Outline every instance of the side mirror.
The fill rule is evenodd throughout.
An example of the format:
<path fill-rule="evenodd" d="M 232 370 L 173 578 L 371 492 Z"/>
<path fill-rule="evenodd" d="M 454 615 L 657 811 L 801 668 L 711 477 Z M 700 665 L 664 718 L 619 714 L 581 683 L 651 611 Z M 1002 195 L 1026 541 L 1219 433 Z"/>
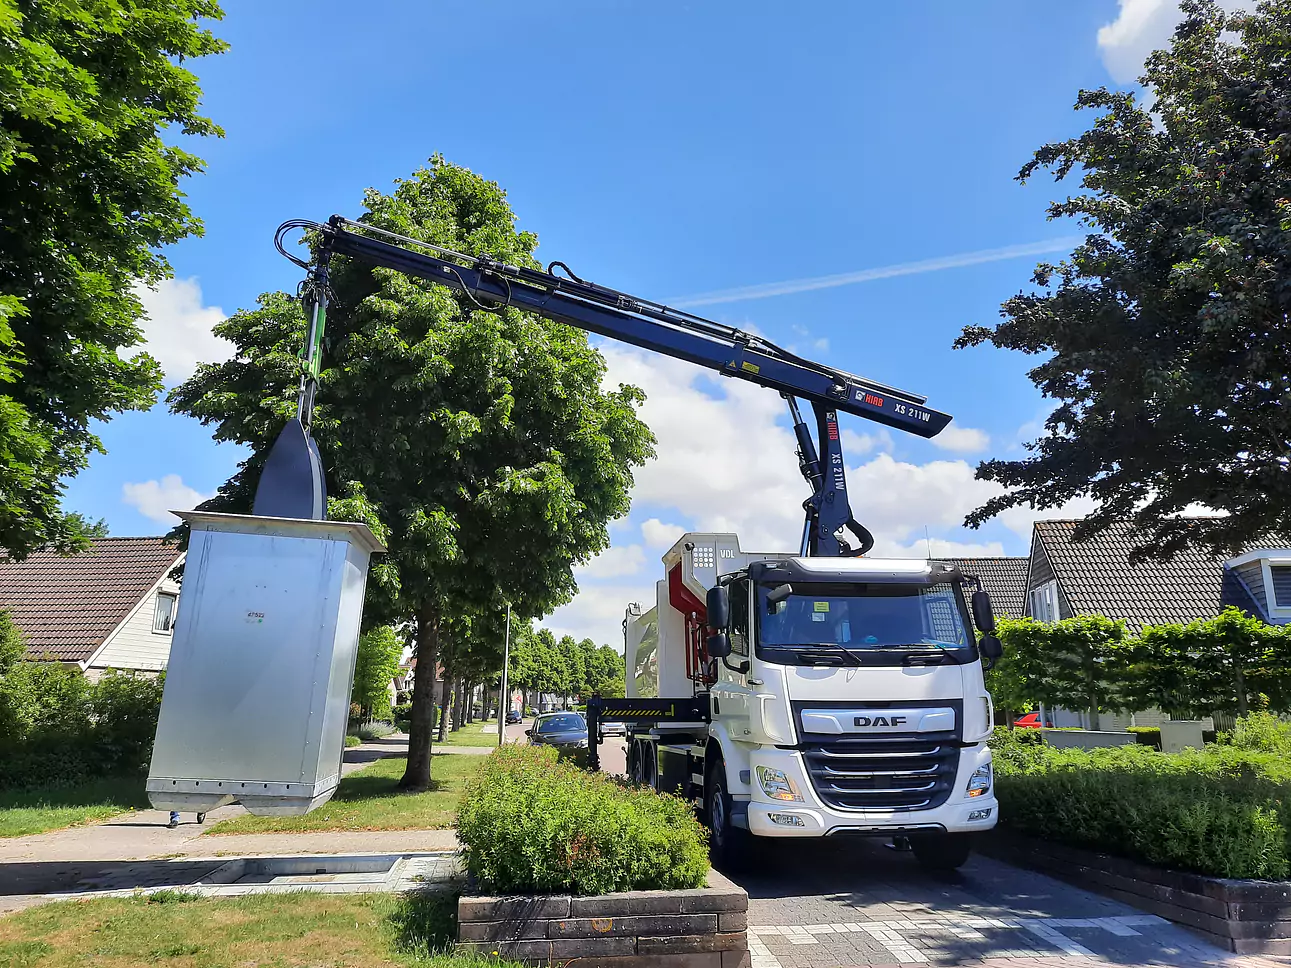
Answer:
<path fill-rule="evenodd" d="M 731 654 L 731 646 L 728 634 L 724 632 L 719 632 L 708 637 L 707 642 L 707 652 L 710 658 L 719 659 L 723 659 L 727 657 Z"/>
<path fill-rule="evenodd" d="M 785 600 L 793 593 L 793 589 L 791 585 L 787 583 L 778 586 L 770 590 L 766 596 L 766 604 L 768 613 L 774 613 L 774 606 Z"/>
<path fill-rule="evenodd" d="M 528 728 L 524 731 L 526 735 L 531 736 L 533 735 L 533 728 Z"/>
<path fill-rule="evenodd" d="M 709 589 L 706 596 L 707 624 L 711 629 L 724 630 L 730 626 L 730 592 L 728 587 L 719 585 Z"/>
<path fill-rule="evenodd" d="M 1002 643 L 999 638 L 992 634 L 985 634 L 980 640 L 978 644 L 979 650 L 981 655 L 992 662 L 1002 657 L 1004 649 Z"/>
<path fill-rule="evenodd" d="M 996 623 L 988 593 L 983 590 L 972 592 L 971 603 L 973 618 L 978 630 L 988 635 L 994 633 L 996 629 Z"/>

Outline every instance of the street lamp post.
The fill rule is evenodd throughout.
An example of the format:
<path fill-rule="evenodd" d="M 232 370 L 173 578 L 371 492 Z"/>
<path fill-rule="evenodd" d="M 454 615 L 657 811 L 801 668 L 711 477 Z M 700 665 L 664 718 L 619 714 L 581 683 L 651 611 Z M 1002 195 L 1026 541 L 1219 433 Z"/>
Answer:
<path fill-rule="evenodd" d="M 498 707 L 498 723 L 499 747 L 505 743 L 505 730 L 507 714 L 509 710 L 508 679 L 509 637 L 511 619 L 511 607 L 508 602 L 504 642 L 504 656 L 500 684 Z"/>

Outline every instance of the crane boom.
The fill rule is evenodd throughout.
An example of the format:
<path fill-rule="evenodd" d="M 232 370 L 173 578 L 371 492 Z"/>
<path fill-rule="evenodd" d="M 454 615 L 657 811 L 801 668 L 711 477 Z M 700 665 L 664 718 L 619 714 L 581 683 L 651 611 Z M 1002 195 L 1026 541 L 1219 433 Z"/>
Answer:
<path fill-rule="evenodd" d="M 801 357 L 758 336 L 660 304 L 582 280 L 561 263 L 554 263 L 545 271 L 508 264 L 486 255 L 469 256 L 334 215 L 326 224 L 303 221 L 286 222 L 278 231 L 278 250 L 309 272 L 305 291 L 310 318 L 297 417 L 284 430 L 267 461 L 255 499 L 256 514 L 320 519 L 326 515 L 321 462 L 309 430 L 321 359 L 321 343 L 326 310 L 328 261 L 333 254 L 349 257 L 463 291 L 482 308 L 513 307 L 776 390 L 790 403 L 802 472 L 814 490 L 804 506 L 807 512 L 802 554 L 864 553 L 874 540 L 852 517 L 847 500 L 837 410 L 924 437 L 934 437 L 952 418 L 928 406 L 925 398 Z M 316 261 L 312 266 L 286 252 L 282 235 L 295 228 L 317 232 Z M 794 398 L 809 402 L 816 413 L 818 449 L 798 411 Z M 835 533 L 847 526 L 862 543 L 858 553 L 838 540 Z M 564 277 L 550 271 L 556 265 L 565 270 Z"/>

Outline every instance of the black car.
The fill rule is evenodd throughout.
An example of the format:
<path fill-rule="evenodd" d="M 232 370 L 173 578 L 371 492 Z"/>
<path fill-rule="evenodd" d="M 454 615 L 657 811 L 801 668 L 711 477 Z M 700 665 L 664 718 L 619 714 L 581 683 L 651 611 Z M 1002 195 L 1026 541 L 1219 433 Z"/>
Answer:
<path fill-rule="evenodd" d="M 506 722 L 508 725 L 517 724 L 522 722 L 522 717 L 519 711 L 513 709 L 508 712 L 506 718 Z"/>
<path fill-rule="evenodd" d="M 530 737 L 530 742 L 536 745 L 550 745 L 560 747 L 586 747 L 588 742 L 587 722 L 577 713 L 565 712 L 541 715 L 525 733 Z"/>

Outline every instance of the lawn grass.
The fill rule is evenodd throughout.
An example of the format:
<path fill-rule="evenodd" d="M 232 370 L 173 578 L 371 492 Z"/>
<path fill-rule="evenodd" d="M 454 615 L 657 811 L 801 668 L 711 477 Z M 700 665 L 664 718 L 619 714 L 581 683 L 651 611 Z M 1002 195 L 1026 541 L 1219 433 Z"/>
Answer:
<path fill-rule="evenodd" d="M 463 754 L 443 754 L 432 757 L 432 789 L 422 793 L 406 793 L 397 787 L 406 767 L 405 757 L 386 757 L 341 779 L 337 792 L 332 800 L 308 814 L 296 817 L 261 817 L 246 815 L 222 821 L 208 830 L 207 835 L 285 832 L 440 829 L 453 827 L 464 783 L 481 765 L 482 757 Z"/>
<path fill-rule="evenodd" d="M 77 785 L 59 789 L 23 791 L 0 791 L 0 837 L 13 837 L 39 833 L 104 819 L 134 809 L 148 807 L 144 777 L 136 775 L 97 778 Z"/>
<path fill-rule="evenodd" d="M 463 725 L 461 729 L 447 732 L 445 741 L 441 743 L 438 738 L 438 731 L 434 735 L 433 746 L 469 747 L 498 747 L 497 724 L 497 719 L 487 721 L 477 721 L 473 723 Z"/>
<path fill-rule="evenodd" d="M 454 933 L 455 894 L 444 892 L 406 895 L 293 893 L 206 899 L 172 890 L 146 896 L 59 902 L 38 906 L 0 919 L 0 964 L 17 968 L 71 968 L 90 964 L 112 968 L 159 964 L 176 968 L 216 968 L 220 966 L 352 966 L 358 968 L 417 965 L 433 968 L 512 968 L 511 962 L 447 953 Z"/>

